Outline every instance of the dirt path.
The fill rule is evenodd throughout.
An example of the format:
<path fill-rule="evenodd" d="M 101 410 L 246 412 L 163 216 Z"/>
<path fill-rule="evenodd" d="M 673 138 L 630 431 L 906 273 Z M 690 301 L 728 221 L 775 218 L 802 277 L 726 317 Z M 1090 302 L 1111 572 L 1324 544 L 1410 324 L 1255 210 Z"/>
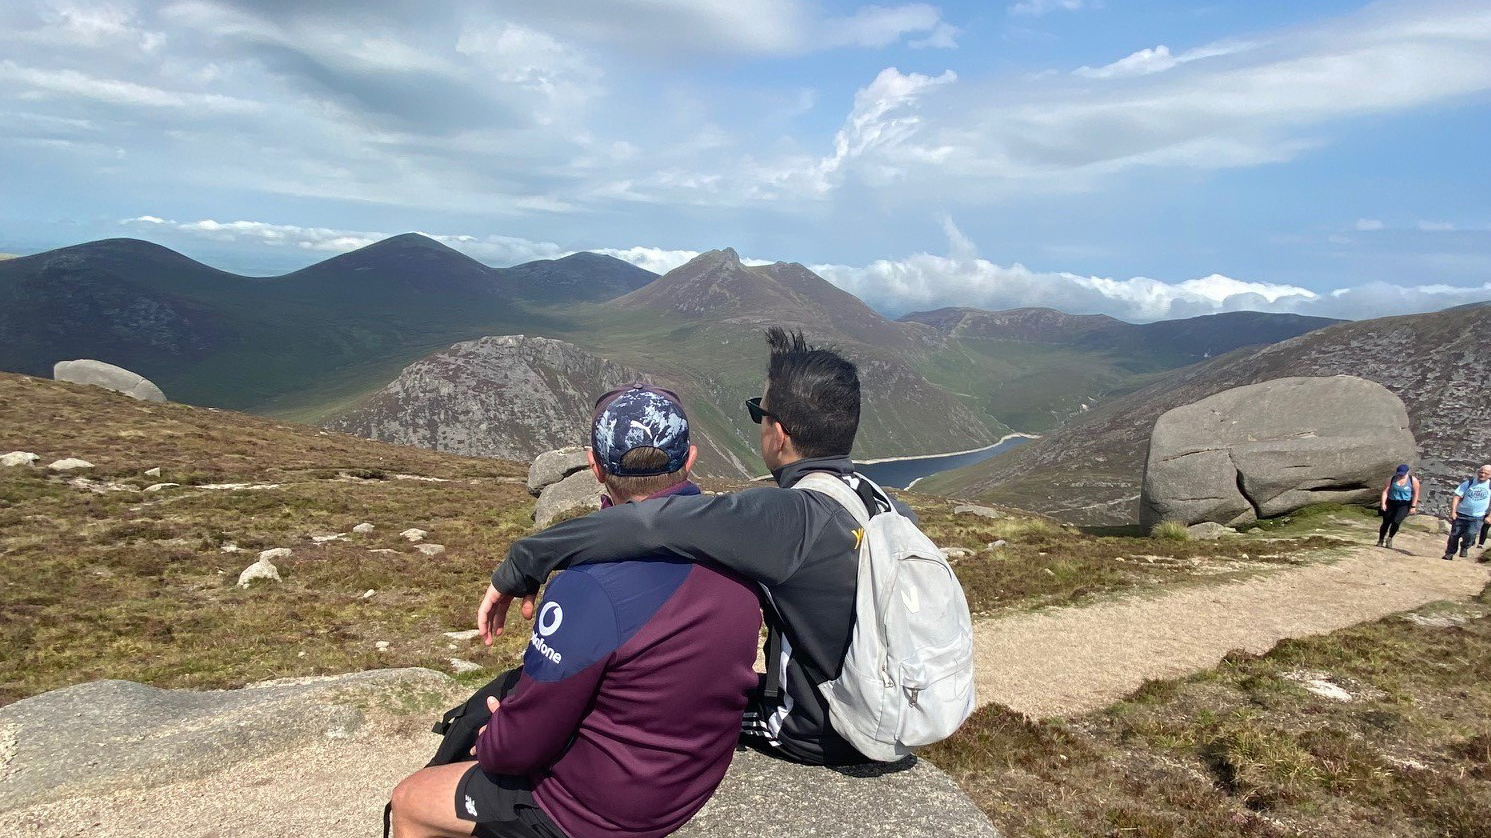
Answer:
<path fill-rule="evenodd" d="M 1247 581 L 1184 589 L 1153 596 L 997 618 L 975 624 L 976 682 L 979 703 L 998 702 L 1035 717 L 1068 716 L 1103 708 L 1139 687 L 1146 679 L 1173 678 L 1214 667 L 1233 648 L 1260 654 L 1285 638 L 1322 634 L 1439 600 L 1467 598 L 1479 592 L 1491 577 L 1491 567 L 1471 560 L 1441 561 L 1444 537 L 1403 531 L 1391 550 L 1364 545 L 1339 562 L 1281 570 Z"/>

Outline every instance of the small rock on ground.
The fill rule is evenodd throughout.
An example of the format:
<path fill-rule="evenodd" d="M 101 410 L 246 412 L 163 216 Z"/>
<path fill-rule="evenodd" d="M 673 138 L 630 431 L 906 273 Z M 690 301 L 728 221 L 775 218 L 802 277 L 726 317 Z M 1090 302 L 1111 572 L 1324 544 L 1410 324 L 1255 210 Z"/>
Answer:
<path fill-rule="evenodd" d="M 245 568 L 238 577 L 237 587 L 246 589 L 255 581 L 261 580 L 278 582 L 282 581 L 277 568 L 273 563 L 261 557 L 259 560 Z"/>
<path fill-rule="evenodd" d="M 375 529 L 373 524 L 365 522 L 358 524 L 352 528 L 352 532 L 360 535 L 371 534 Z"/>
<path fill-rule="evenodd" d="M 93 464 L 87 461 L 76 458 L 63 458 L 55 461 L 49 464 L 48 468 L 55 471 L 64 471 L 88 468 L 94 468 Z"/>
<path fill-rule="evenodd" d="M 400 536 L 411 542 L 417 542 L 422 540 L 428 535 L 427 531 L 416 528 L 410 528 L 401 532 Z"/>
<path fill-rule="evenodd" d="M 14 451 L 0 456 L 0 466 L 6 467 L 29 466 L 33 464 L 40 459 L 38 455 L 30 452 Z"/>
<path fill-rule="evenodd" d="M 417 550 L 426 556 L 435 556 L 445 553 L 446 549 L 443 545 L 431 543 L 421 543 L 416 546 Z"/>
<path fill-rule="evenodd" d="M 966 514 L 993 519 L 1000 517 L 999 513 L 991 507 L 965 504 L 954 507 L 953 512 L 955 515 Z"/>

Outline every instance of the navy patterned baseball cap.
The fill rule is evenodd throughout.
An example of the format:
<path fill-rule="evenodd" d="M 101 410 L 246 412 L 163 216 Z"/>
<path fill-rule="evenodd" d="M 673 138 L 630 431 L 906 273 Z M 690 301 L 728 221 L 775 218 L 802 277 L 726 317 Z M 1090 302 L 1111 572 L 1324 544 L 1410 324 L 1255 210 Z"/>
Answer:
<path fill-rule="evenodd" d="M 591 435 L 591 445 L 597 462 L 610 476 L 637 477 L 665 474 L 681 470 L 687 459 L 690 447 L 688 420 L 677 395 L 668 390 L 638 382 L 606 393 L 597 400 Z M 622 464 L 623 456 L 636 448 L 655 448 L 665 453 L 669 459 L 664 467 L 648 470 L 626 469 Z"/>

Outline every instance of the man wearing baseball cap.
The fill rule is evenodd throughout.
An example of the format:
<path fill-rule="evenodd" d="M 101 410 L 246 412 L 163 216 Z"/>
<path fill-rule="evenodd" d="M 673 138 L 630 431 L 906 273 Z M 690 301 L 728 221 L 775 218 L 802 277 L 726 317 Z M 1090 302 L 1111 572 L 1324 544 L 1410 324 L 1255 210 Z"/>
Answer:
<path fill-rule="evenodd" d="M 581 566 L 559 573 L 547 585 L 515 685 L 501 700 L 489 699 L 490 720 L 476 740 L 475 760 L 421 769 L 399 785 L 392 797 L 392 825 L 395 838 L 468 835 L 537 838 L 650 838 L 674 832 L 707 802 L 730 765 L 748 690 L 757 680 L 752 668 L 761 621 L 758 594 L 741 579 L 718 567 L 683 561 L 625 561 Z M 599 398 L 591 426 L 590 465 L 606 492 L 603 505 L 654 503 L 667 496 L 700 494 L 688 477 L 698 451 L 690 444 L 687 418 L 675 393 L 635 383 Z"/>

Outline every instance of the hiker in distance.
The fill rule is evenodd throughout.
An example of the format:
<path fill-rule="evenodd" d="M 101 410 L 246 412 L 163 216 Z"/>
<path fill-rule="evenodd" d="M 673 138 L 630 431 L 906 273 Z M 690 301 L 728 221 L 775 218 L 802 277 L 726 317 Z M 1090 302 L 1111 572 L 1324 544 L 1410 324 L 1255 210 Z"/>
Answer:
<path fill-rule="evenodd" d="M 1377 547 L 1392 547 L 1392 541 L 1406 517 L 1416 511 L 1420 494 L 1420 482 L 1416 475 L 1411 474 L 1411 467 L 1407 464 L 1400 464 L 1393 475 L 1387 482 L 1381 495 L 1379 511 L 1383 520 L 1379 530 Z"/>
<path fill-rule="evenodd" d="M 535 838 L 654 838 L 677 830 L 705 804 L 723 778 L 734 754 L 746 692 L 757 680 L 752 667 L 762 618 L 757 588 L 716 565 L 678 561 L 623 561 L 589 564 L 563 572 L 550 581 L 519 673 L 499 676 L 489 697 L 477 696 L 491 713 L 469 754 L 458 754 L 463 761 L 426 768 L 405 779 L 394 791 L 390 816 L 395 838 L 466 835 Z M 700 493 L 688 476 L 698 452 L 690 443 L 686 414 L 672 392 L 637 384 L 601 396 L 592 423 L 590 465 L 609 502 L 640 509 Z"/>
<path fill-rule="evenodd" d="M 1460 558 L 1467 558 L 1469 549 L 1483 525 L 1491 521 L 1491 463 L 1480 467 L 1475 475 L 1461 482 L 1452 496 L 1450 509 L 1451 529 L 1443 560 L 1453 560 L 1457 550 Z"/>
<path fill-rule="evenodd" d="M 486 643 L 500 633 L 511 599 L 531 595 L 552 570 L 611 558 L 673 558 L 717 562 L 760 584 L 765 594 L 767 674 L 752 689 L 742 723 L 741 742 L 799 763 L 838 765 L 899 758 L 905 749 L 870 736 L 879 724 L 853 698 L 892 689 L 896 694 L 878 699 L 887 714 L 954 719 L 916 745 L 947 736 L 972 710 L 971 627 L 963 594 L 945 560 L 908 519 L 913 513 L 855 472 L 850 456 L 860 417 L 860 383 L 855 365 L 833 350 L 810 345 L 800 333 L 773 328 L 766 331 L 770 354 L 764 395 L 745 404 L 759 431 L 760 453 L 780 488 L 757 488 L 724 495 L 669 498 L 660 503 L 614 507 L 566 521 L 515 543 L 495 573 L 478 613 L 478 626 Z M 922 696 L 917 685 L 875 674 L 867 685 L 845 686 L 862 672 L 879 673 L 880 669 L 846 666 L 846 662 L 880 654 L 869 648 L 887 624 L 865 611 L 856 589 L 873 599 L 873 587 L 861 574 L 861 547 L 869 554 L 877 541 L 870 537 L 892 525 L 909 528 L 935 557 L 917 566 L 922 572 L 940 564 L 942 576 L 931 582 L 933 593 L 900 592 L 917 615 L 895 614 L 889 619 L 924 620 L 946 649 L 941 661 L 931 660 L 918 672 L 955 672 Z M 532 617 L 531 601 L 524 600 L 523 616 Z M 857 615 L 868 623 L 856 634 Z M 902 597 L 885 597 L 899 607 Z"/>

